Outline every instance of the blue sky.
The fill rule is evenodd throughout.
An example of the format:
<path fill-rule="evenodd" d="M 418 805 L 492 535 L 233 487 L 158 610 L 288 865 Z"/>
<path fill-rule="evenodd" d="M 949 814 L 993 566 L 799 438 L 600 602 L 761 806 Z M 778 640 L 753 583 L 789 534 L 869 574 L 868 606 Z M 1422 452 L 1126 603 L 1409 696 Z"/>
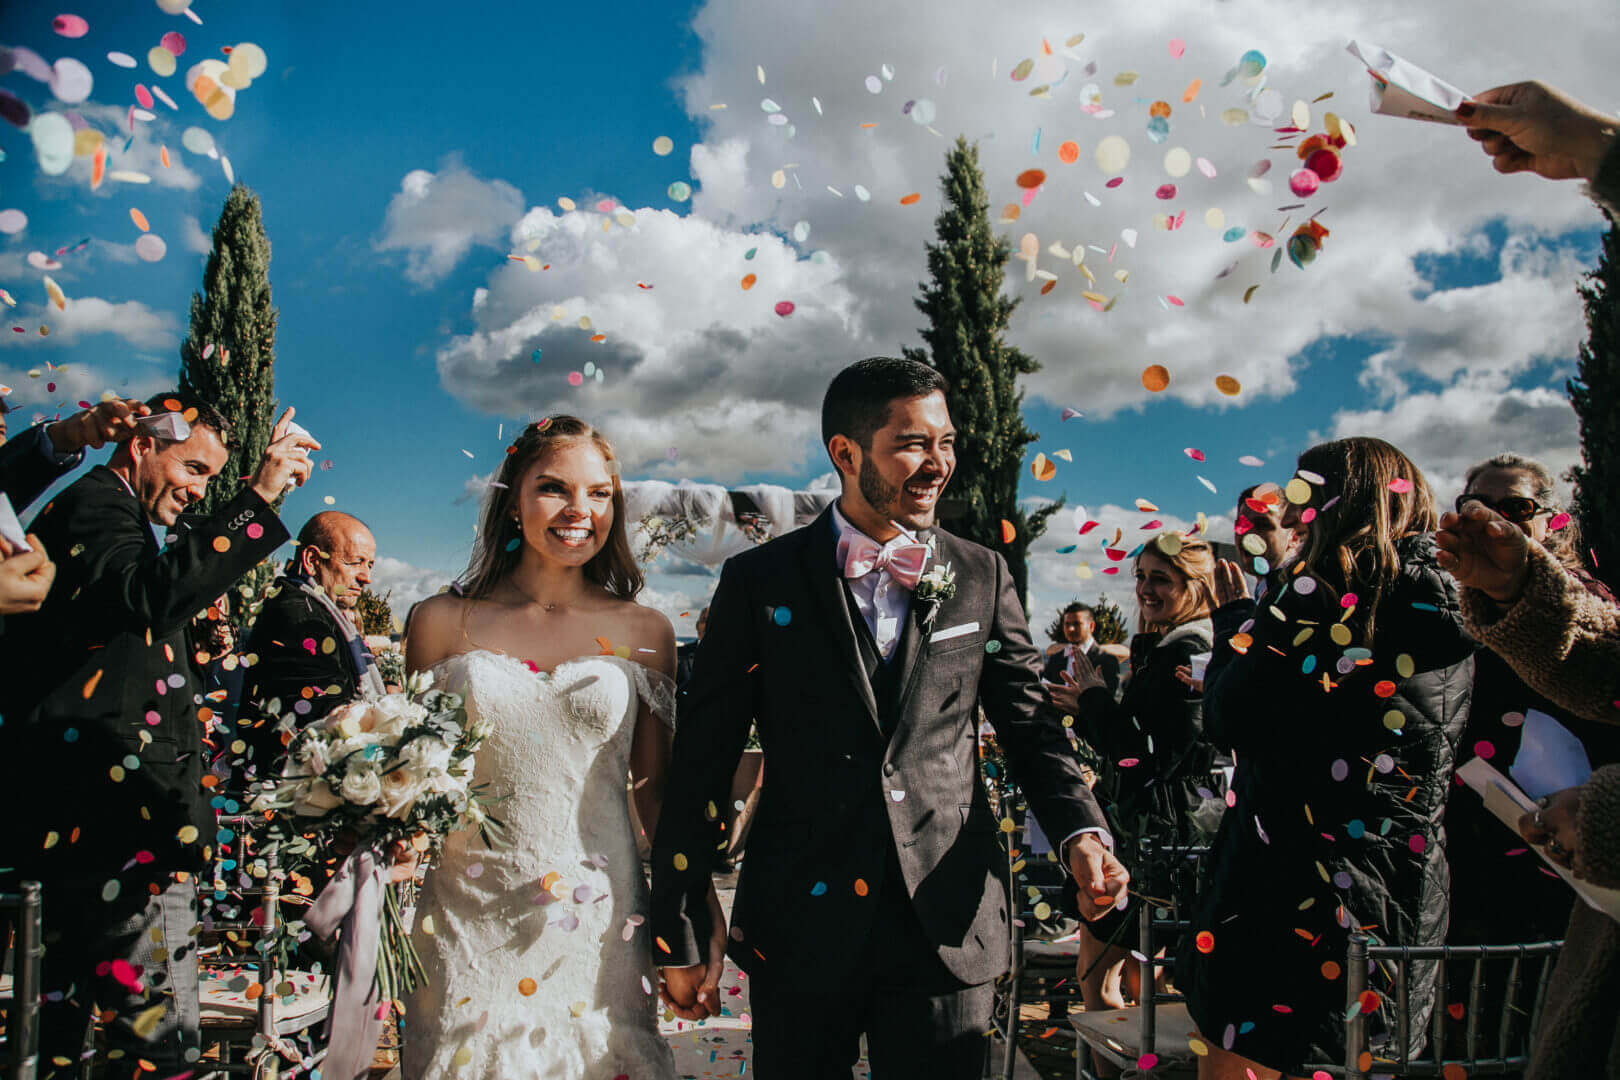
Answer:
<path fill-rule="evenodd" d="M 46 10 L 10 4 L 0 14 L 0 42 L 83 61 L 96 78 L 90 103 L 63 103 L 22 71 L 0 81 L 36 111 L 75 111 L 113 137 L 139 82 L 163 87 L 180 107 L 139 125 L 155 183 L 88 185 L 84 160 L 64 177 L 42 176 L 27 132 L 0 123 L 0 208 L 24 211 L 28 227 L 0 240 L 0 285 L 18 300 L 0 361 L 19 423 L 107 387 L 148 390 L 172 381 L 209 230 L 229 186 L 218 162 L 180 149 L 184 128 L 202 126 L 263 202 L 278 310 L 277 394 L 323 442 L 332 467 L 287 501 L 293 527 L 327 499 L 372 523 L 398 595 L 421 596 L 460 569 L 475 519 L 476 477 L 495 467 L 515 425 L 543 411 L 579 411 L 625 445 L 632 475 L 804 485 L 827 470 L 813 434 L 814 392 L 843 361 L 918 343 L 910 298 L 921 275 L 946 137 L 979 136 L 994 208 L 1018 199 L 1015 172 L 1042 166 L 1053 178 L 1007 236 L 1033 231 L 1062 288 L 1043 298 L 1014 262 L 1007 289 L 1024 298 L 1012 336 L 1046 365 L 1028 391 L 1035 450 L 1072 452 L 1052 483 L 1023 482 L 1026 497 L 1066 496 L 1128 531 L 1141 524 L 1133 500 L 1152 499 L 1168 524 L 1223 513 L 1242 484 L 1285 477 L 1293 455 L 1315 438 L 1364 430 L 1406 446 L 1447 491 L 1469 459 L 1512 446 L 1566 467 L 1575 455 L 1574 423 L 1557 401 L 1580 332 L 1572 282 L 1595 257 L 1600 218 L 1568 187 L 1497 179 L 1459 132 L 1367 116 L 1364 81 L 1343 41 L 1362 33 L 1468 87 L 1487 86 L 1498 70 L 1557 71 L 1577 94 L 1603 88 L 1603 56 L 1568 26 L 1480 25 L 1472 42 L 1448 33 L 1459 4 L 1381 24 L 1385 12 L 1234 2 L 1215 21 L 1192 0 L 1150 14 L 1088 13 L 1085 44 L 1061 49 L 1073 28 L 1027 12 L 975 30 L 985 13 L 964 1 L 923 27 L 899 5 L 628 4 L 607 13 L 552 5 L 194 4 L 202 26 L 149 3 L 74 3 L 91 28 L 78 40 L 56 35 Z M 1331 198 L 1311 200 L 1335 231 L 1310 269 L 1265 270 L 1266 253 L 1227 248 L 1198 219 L 1212 202 L 1245 227 L 1276 229 L 1288 191 L 1254 194 L 1240 177 L 1268 153 L 1283 178 L 1293 166 L 1262 124 L 1229 129 L 1214 118 L 1241 88 L 1217 85 L 1246 47 L 1263 46 L 1280 93 L 1340 110 L 1362 133 Z M 1206 81 L 1199 107 L 1177 104 L 1172 141 L 1216 162 L 1222 179 L 1194 195 L 1195 171 L 1169 208 L 1189 211 L 1182 234 L 1154 230 L 1157 147 L 1141 134 L 1147 102 L 1177 94 L 1193 75 Z M 187 67 L 241 41 L 261 45 L 269 61 L 225 123 L 209 118 L 184 88 Z M 1105 191 L 1090 162 L 1100 122 L 1077 109 L 1080 82 L 1096 83 L 1137 154 L 1117 195 Z M 1080 300 L 1074 269 L 1044 250 L 1086 241 L 1121 254 L 1097 272 L 1130 265 L 1118 310 L 1102 316 Z M 1064 515 L 1037 555 L 1036 607 L 1098 591 L 1052 548 L 1076 541 Z M 653 576 L 651 599 L 673 614 L 702 602 L 707 579 L 672 558 Z M 1052 99 L 1033 100 L 1007 73 L 1053 44 Z M 25 259 L 91 239 L 51 272 L 75 310 L 46 312 L 42 273 Z M 145 55 L 171 29 L 187 38 L 176 75 L 155 77 Z M 137 261 L 132 206 L 169 245 L 160 263 Z M 505 258 L 528 238 L 555 267 L 534 276 Z M 571 389 L 564 372 L 594 357 L 608 382 Z M 1171 391 L 1147 394 L 1138 374 L 1154 361 L 1172 369 Z M 161 172 L 148 145 L 163 145 L 196 179 Z M 1210 389 L 1215 372 L 1239 374 L 1245 392 L 1227 400 Z M 900 108 L 927 95 L 940 114 L 927 129 Z M 602 198 L 638 216 L 627 230 L 591 208 Z M 55 395 L 29 369 L 68 365 Z M 1081 164 L 1057 165 L 1055 145 L 1075 136 Z M 595 347 L 572 324 L 583 313 L 608 340 Z M 762 284 L 745 295 L 734 282 L 756 268 Z M 768 314 L 778 298 L 799 304 L 789 319 Z M 108 62 L 113 49 L 138 58 L 135 71 Z M 677 179 L 698 190 L 690 202 L 670 198 Z M 1178 312 L 1153 301 L 1172 293 L 1188 301 Z M 792 119 L 771 125 L 766 97 Z M 1060 422 L 1064 404 L 1087 416 Z"/>

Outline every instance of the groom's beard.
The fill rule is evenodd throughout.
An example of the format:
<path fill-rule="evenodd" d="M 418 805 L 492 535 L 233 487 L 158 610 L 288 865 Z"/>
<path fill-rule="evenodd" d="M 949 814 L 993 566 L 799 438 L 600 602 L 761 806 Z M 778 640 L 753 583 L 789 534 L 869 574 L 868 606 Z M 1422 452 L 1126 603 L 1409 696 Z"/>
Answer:
<path fill-rule="evenodd" d="M 934 513 L 931 508 L 922 516 L 908 519 L 898 516 L 897 508 L 902 492 L 900 488 L 888 483 L 875 468 L 869 458 L 863 458 L 858 476 L 858 488 L 863 498 L 877 513 L 912 530 L 931 528 L 934 523 Z"/>

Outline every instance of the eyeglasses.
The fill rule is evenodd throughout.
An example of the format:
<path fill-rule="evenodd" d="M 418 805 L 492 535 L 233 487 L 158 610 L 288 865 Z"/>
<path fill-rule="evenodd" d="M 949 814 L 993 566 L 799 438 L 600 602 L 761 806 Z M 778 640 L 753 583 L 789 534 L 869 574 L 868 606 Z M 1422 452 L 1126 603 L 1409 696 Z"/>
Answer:
<path fill-rule="evenodd" d="M 1468 502 L 1477 502 L 1499 514 L 1510 522 L 1521 524 L 1528 522 L 1540 515 L 1555 513 L 1555 508 L 1541 505 L 1532 498 L 1520 496 L 1508 496 L 1498 500 L 1493 500 L 1479 494 L 1465 493 L 1457 497 L 1454 504 L 1457 512 L 1461 513 Z"/>

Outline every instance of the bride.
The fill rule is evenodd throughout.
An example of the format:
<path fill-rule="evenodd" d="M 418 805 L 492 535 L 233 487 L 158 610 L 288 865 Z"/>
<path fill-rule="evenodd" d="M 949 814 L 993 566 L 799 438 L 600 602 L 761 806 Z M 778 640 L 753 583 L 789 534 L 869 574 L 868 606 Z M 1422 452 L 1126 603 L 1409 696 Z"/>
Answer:
<path fill-rule="evenodd" d="M 439 685 L 464 693 L 469 717 L 493 729 L 477 757 L 477 782 L 487 786 L 506 831 L 498 850 L 485 849 L 470 830 L 450 837 L 419 898 L 413 940 L 429 978 L 406 1002 L 403 1062 L 406 1080 L 436 1078 L 674 1078 L 674 1061 L 657 1028 L 656 978 L 644 919 L 649 898 L 628 809 L 626 779 L 649 838 L 656 826 L 674 719 L 674 637 L 666 617 L 634 601 L 644 582 L 628 543 L 616 460 L 606 438 L 579 419 L 559 415 L 527 427 L 510 449 L 482 511 L 478 540 L 459 595 L 447 592 L 418 605 L 407 628 L 406 659 L 411 671 L 433 669 Z M 711 888 L 715 932 L 709 969 L 719 971 L 725 928 Z"/>

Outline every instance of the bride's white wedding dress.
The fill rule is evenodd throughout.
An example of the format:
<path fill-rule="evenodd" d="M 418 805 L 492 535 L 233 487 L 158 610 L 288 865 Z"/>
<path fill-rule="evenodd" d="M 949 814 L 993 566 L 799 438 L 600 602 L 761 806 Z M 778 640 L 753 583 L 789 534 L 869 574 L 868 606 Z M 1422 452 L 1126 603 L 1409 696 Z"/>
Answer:
<path fill-rule="evenodd" d="M 503 654 L 480 649 L 450 657 L 434 668 L 438 686 L 464 694 L 469 715 L 488 723 L 492 733 L 477 754 L 476 781 L 500 798 L 493 811 L 505 824 L 506 843 L 489 851 L 473 830 L 449 836 L 418 901 L 413 941 L 427 971 L 428 984 L 405 1001 L 403 1063 L 406 1080 L 556 1078 L 661 1080 L 675 1077 L 673 1057 L 657 1028 L 656 980 L 645 923 L 648 893 L 629 816 L 626 791 L 631 743 L 639 705 L 644 700 L 661 720 L 673 722 L 674 687 L 666 677 L 624 657 L 594 656 L 565 661 L 547 675 Z"/>

